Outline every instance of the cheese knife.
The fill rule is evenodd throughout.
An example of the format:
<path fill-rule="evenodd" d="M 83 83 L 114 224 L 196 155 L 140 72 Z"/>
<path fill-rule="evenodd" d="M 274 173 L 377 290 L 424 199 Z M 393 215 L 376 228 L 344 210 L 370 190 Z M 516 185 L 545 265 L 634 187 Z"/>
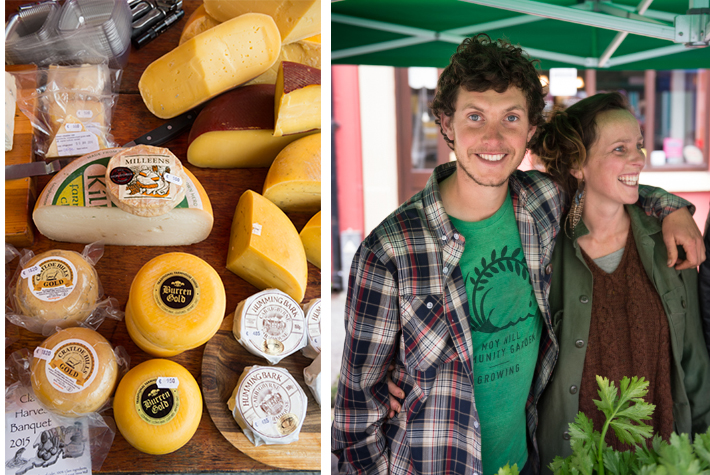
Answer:
<path fill-rule="evenodd" d="M 199 111 L 196 109 L 184 113 L 168 121 L 159 127 L 123 145 L 122 147 L 131 147 L 139 144 L 156 146 L 161 145 L 169 141 L 178 136 L 181 132 L 192 124 L 196 118 Z M 57 172 L 78 157 L 72 157 L 70 158 L 62 158 L 49 161 L 38 161 L 29 163 L 10 165 L 5 165 L 5 180 L 12 180 L 34 176 L 49 175 Z"/>

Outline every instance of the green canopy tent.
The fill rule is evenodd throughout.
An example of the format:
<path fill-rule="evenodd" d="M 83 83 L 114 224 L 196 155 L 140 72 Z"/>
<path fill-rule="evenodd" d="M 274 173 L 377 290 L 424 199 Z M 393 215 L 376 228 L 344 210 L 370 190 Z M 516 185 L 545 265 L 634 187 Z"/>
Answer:
<path fill-rule="evenodd" d="M 572 67 L 583 69 L 637 70 L 654 69 L 660 70 L 710 68 L 710 0 L 629 0 L 599 1 L 549 0 L 346 0 L 332 3 L 332 64 L 351 64 L 384 65 L 400 67 L 424 66 L 444 68 L 457 46 L 465 37 L 483 32 L 494 38 L 506 38 L 526 50 L 530 56 L 541 60 L 541 68 Z"/>

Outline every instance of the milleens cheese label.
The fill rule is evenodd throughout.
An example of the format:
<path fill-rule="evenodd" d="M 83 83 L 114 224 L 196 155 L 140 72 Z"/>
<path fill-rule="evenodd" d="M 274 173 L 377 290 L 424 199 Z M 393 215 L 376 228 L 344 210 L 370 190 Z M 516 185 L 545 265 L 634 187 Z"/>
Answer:
<path fill-rule="evenodd" d="M 194 310 L 197 306 L 200 300 L 200 287 L 196 278 L 187 272 L 179 271 L 173 271 L 165 274 L 157 280 L 154 286 L 153 293 L 154 299 L 157 306 L 166 313 L 174 315 L 184 315 Z"/>
<path fill-rule="evenodd" d="M 119 186 L 119 198 L 123 200 L 128 199 L 139 200 L 152 199 L 173 200 L 183 183 L 180 176 L 171 174 L 171 170 L 175 170 L 175 161 L 168 155 L 144 153 L 146 154 L 126 155 L 119 157 L 117 165 L 110 171 L 110 180 Z"/>
<path fill-rule="evenodd" d="M 306 342 L 306 330 L 304 313 L 299 304 L 287 294 L 275 289 L 267 289 L 252 296 L 240 303 L 235 311 L 234 326 L 233 331 L 236 339 L 250 352 L 263 357 L 272 364 L 276 364 L 282 359 L 305 346 Z"/>
<path fill-rule="evenodd" d="M 310 301 L 304 308 L 307 327 L 307 345 L 303 350 L 304 356 L 314 359 L 320 354 L 321 350 L 321 299 L 319 298 Z"/>
<path fill-rule="evenodd" d="M 47 302 L 52 302 L 60 300 L 68 296 L 75 289 L 77 278 L 77 272 L 76 268 L 71 261 L 65 258 L 57 256 L 51 256 L 41 260 L 31 267 L 24 269 L 21 273 L 21 277 L 25 279 L 32 295 L 41 300 Z"/>
<path fill-rule="evenodd" d="M 302 389 L 286 369 L 254 366 L 246 368 L 228 404 L 235 418 L 242 428 L 248 439 L 257 446 L 263 444 L 286 444 L 296 441 L 306 415 L 307 405 L 307 397 Z"/>
<path fill-rule="evenodd" d="M 174 380 L 177 378 L 167 378 L 160 377 L 149 379 L 142 383 L 136 392 L 134 401 L 136 412 L 142 420 L 152 425 L 162 425 L 168 423 L 178 414 L 180 406 L 179 392 L 177 390 L 177 384 L 165 384 L 162 380 L 167 379 Z"/>
<path fill-rule="evenodd" d="M 51 349 L 50 357 L 46 359 L 45 371 L 47 379 L 54 388 L 63 393 L 78 393 L 90 385 L 98 373 L 99 365 L 98 355 L 92 345 L 81 339 L 68 339 Z"/>

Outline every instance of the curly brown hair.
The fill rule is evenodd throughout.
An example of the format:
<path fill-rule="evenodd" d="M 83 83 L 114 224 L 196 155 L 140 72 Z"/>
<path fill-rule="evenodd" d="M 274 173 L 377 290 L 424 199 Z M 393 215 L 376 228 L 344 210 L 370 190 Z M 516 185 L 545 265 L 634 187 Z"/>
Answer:
<path fill-rule="evenodd" d="M 506 40 L 502 39 L 494 41 L 484 32 L 473 37 L 464 39 L 439 78 L 436 92 L 431 108 L 441 132 L 449 147 L 453 150 L 453 142 L 446 135 L 441 125 L 441 116 L 453 117 L 455 110 L 455 106 L 460 86 L 469 91 L 482 92 L 492 89 L 500 93 L 505 92 L 511 85 L 521 89 L 527 101 L 529 122 L 532 127 L 544 124 L 543 110 L 545 106 L 543 89 L 535 66 L 539 64 L 539 60 L 530 60 L 520 47 L 516 47 Z"/>
<path fill-rule="evenodd" d="M 588 152 L 597 139 L 598 131 L 596 121 L 598 114 L 611 110 L 625 110 L 630 111 L 629 106 L 624 96 L 617 92 L 597 94 L 584 99 L 564 110 L 555 111 L 547 123 L 540 127 L 529 145 L 531 152 L 537 155 L 554 181 L 559 184 L 569 197 L 573 196 L 578 187 L 578 180 L 571 175 L 571 171 L 581 169 L 586 162 Z"/>

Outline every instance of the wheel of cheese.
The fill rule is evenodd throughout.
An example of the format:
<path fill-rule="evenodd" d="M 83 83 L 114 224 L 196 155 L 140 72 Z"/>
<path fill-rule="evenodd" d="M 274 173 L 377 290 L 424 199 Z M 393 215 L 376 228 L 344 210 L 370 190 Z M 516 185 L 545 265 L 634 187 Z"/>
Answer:
<path fill-rule="evenodd" d="M 279 361 L 302 348 L 306 345 L 306 324 L 303 310 L 295 300 L 287 294 L 276 289 L 267 289 L 252 296 L 240 302 L 235 311 L 233 333 L 238 342 L 250 352 L 264 358 L 272 364 L 277 364 Z"/>
<path fill-rule="evenodd" d="M 146 145 L 138 145 L 123 150 L 113 156 L 108 163 L 105 174 L 106 190 L 111 200 L 116 206 L 125 211 L 138 216 L 148 217 L 159 216 L 169 212 L 185 198 L 187 178 L 180 160 L 168 149 Z"/>
<path fill-rule="evenodd" d="M 64 250 L 51 250 L 33 257 L 23 268 L 15 289 L 15 300 L 20 314 L 36 318 L 42 322 L 57 321 L 57 325 L 70 324 L 84 321 L 95 308 L 100 292 L 98 276 L 92 265 L 77 252 Z"/>
<path fill-rule="evenodd" d="M 146 351 L 157 356 L 167 354 L 148 350 L 154 347 L 176 354 L 202 345 L 216 333 L 224 317 L 226 305 L 226 293 L 220 276 L 211 266 L 199 257 L 187 253 L 173 252 L 158 256 L 147 263 L 139 270 L 132 283 L 126 308 L 130 310 L 134 341 Z"/>
<path fill-rule="evenodd" d="M 247 438 L 256 446 L 264 444 L 287 444 L 297 441 L 307 410 L 307 397 L 302 389 L 286 369 L 255 366 L 245 368 L 228 402 L 228 407 Z"/>
<path fill-rule="evenodd" d="M 181 353 L 183 350 L 170 350 L 159 347 L 151 343 L 137 330 L 133 321 L 133 316 L 131 307 L 127 304 L 124 319 L 129 336 L 137 346 L 150 355 L 160 357 L 171 357 Z"/>
<path fill-rule="evenodd" d="M 179 449 L 189 441 L 197 430 L 202 414 L 202 399 L 199 387 L 191 373 L 178 363 L 163 359 L 154 359 L 143 362 L 129 371 L 122 379 L 116 391 L 113 406 L 116 424 L 123 437 L 136 449 L 149 454 L 158 455 L 170 453 Z"/>
<path fill-rule="evenodd" d="M 105 338 L 95 331 L 87 328 L 76 327 L 59 331 L 45 340 L 36 350 L 31 366 L 31 380 L 34 393 L 38 400 L 52 411 L 64 416 L 77 417 L 96 411 L 108 400 L 115 387 L 118 375 L 118 366 L 112 346 Z"/>
<path fill-rule="evenodd" d="M 307 336 L 307 344 L 303 351 L 303 355 L 314 360 L 321 352 L 321 298 L 312 299 L 312 300 L 304 306 L 304 311 L 306 320 Z"/>

